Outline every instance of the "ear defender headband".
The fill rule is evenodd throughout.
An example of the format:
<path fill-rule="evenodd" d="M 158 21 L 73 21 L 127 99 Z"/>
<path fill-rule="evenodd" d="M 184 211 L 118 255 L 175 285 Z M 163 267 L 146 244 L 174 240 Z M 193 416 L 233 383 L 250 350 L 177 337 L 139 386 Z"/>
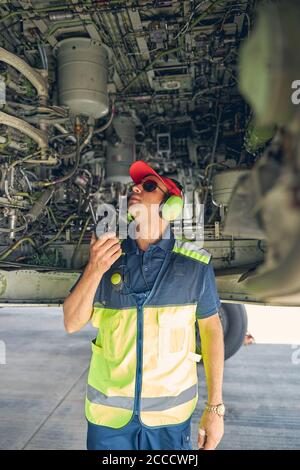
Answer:
<path fill-rule="evenodd" d="M 167 194 L 164 198 L 159 207 L 159 213 L 160 217 L 167 221 L 171 221 L 175 220 L 179 217 L 182 212 L 184 203 L 183 198 L 183 186 L 179 182 L 172 178 L 170 178 L 176 185 L 180 190 L 182 194 L 182 198 L 181 196 Z"/>

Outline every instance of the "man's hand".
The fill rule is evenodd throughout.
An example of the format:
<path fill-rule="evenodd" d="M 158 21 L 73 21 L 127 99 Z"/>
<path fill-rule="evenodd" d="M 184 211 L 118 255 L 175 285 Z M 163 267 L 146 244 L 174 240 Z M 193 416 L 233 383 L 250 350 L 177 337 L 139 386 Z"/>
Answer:
<path fill-rule="evenodd" d="M 114 232 L 106 232 L 97 240 L 93 232 L 90 244 L 90 253 L 89 260 L 87 266 L 87 270 L 90 272 L 95 272 L 104 274 L 121 255 L 122 251 L 119 240 Z"/>
<path fill-rule="evenodd" d="M 224 419 L 215 413 L 211 412 L 205 410 L 202 416 L 199 424 L 198 435 L 198 448 L 205 450 L 214 450 L 222 439 L 224 432 Z"/>

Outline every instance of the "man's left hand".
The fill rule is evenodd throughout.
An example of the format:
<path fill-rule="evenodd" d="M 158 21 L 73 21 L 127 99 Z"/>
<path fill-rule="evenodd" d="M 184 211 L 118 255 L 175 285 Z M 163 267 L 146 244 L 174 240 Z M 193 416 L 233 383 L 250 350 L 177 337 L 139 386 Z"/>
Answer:
<path fill-rule="evenodd" d="M 202 415 L 199 425 L 198 434 L 198 448 L 202 450 L 214 450 L 222 439 L 224 432 L 224 418 L 214 413 L 205 410 Z"/>

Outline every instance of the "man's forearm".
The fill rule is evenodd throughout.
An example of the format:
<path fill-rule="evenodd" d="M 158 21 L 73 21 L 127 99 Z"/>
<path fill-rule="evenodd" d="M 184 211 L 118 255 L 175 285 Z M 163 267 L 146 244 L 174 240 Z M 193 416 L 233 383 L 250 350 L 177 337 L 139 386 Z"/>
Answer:
<path fill-rule="evenodd" d="M 201 340 L 202 356 L 205 370 L 208 395 L 208 404 L 218 404 L 222 402 L 222 392 L 224 363 L 224 339 L 222 326 L 218 315 L 213 316 L 203 320 L 199 320 L 199 325 Z"/>
<path fill-rule="evenodd" d="M 70 333 L 78 331 L 90 320 L 93 308 L 93 301 L 98 286 L 102 278 L 103 274 L 90 269 L 88 264 L 82 277 L 74 289 L 66 299 L 63 306 L 64 314 L 64 322 L 66 330 Z"/>

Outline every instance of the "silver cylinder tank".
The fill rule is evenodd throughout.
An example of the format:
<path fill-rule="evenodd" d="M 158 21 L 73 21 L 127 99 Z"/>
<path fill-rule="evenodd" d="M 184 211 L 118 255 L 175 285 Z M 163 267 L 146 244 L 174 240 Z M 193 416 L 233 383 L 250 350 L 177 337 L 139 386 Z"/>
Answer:
<path fill-rule="evenodd" d="M 232 193 L 240 177 L 249 173 L 249 170 L 245 169 L 235 168 L 235 169 L 223 171 L 214 175 L 212 183 L 212 189 L 214 201 L 218 204 L 224 206 L 228 206 L 231 198 Z"/>
<path fill-rule="evenodd" d="M 107 88 L 108 62 L 108 58 L 106 49 L 95 41 L 88 38 L 69 38 L 61 41 L 58 45 L 56 50 L 58 62 L 59 104 L 68 106 L 72 114 L 81 114 L 90 116 L 96 119 L 105 116 L 108 112 L 109 108 Z"/>
<path fill-rule="evenodd" d="M 112 143 L 108 136 L 106 168 L 106 181 L 111 182 L 116 182 L 127 183 L 132 181 L 129 175 L 129 167 L 135 160 L 135 125 L 130 116 L 122 115 L 114 117 L 113 126 L 117 140 L 117 143 Z"/>

